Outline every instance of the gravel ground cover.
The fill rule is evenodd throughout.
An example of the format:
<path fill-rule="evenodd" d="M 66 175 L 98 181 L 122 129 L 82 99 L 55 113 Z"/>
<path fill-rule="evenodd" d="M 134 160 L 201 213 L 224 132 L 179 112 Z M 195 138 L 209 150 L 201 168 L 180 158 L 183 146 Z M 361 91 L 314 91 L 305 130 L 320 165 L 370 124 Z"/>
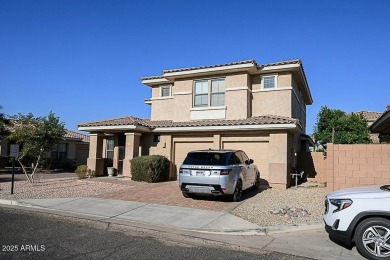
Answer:
<path fill-rule="evenodd" d="M 249 221 L 263 227 L 278 225 L 284 225 L 314 222 L 321 221 L 324 211 L 324 202 L 327 191 L 325 187 L 307 186 L 303 186 L 296 188 L 291 188 L 286 190 L 268 189 L 263 191 L 252 197 L 245 200 L 245 202 L 240 205 L 231 212 L 233 214 Z"/>
<path fill-rule="evenodd" d="M 29 183 L 27 180 L 23 181 L 18 181 L 14 183 L 14 194 L 11 196 L 11 182 L 6 182 L 0 183 L 0 199 L 14 200 L 23 199 L 61 198 L 78 197 L 94 196 L 127 188 L 126 186 L 119 184 L 92 181 L 88 180 L 80 180 L 75 177 L 71 178 L 64 178 L 46 179 L 37 183 Z"/>

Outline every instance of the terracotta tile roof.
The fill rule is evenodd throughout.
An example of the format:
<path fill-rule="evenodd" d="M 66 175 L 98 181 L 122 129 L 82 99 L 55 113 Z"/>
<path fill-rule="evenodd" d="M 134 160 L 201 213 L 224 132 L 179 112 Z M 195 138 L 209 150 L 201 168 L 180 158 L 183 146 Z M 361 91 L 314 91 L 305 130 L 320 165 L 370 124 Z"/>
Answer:
<path fill-rule="evenodd" d="M 89 142 L 90 140 L 89 141 L 89 136 L 87 135 L 82 134 L 68 130 L 66 130 L 65 139 L 78 140 L 85 142 Z"/>
<path fill-rule="evenodd" d="M 300 64 L 302 63 L 300 59 L 290 59 L 292 60 L 279 61 L 279 62 L 264 64 L 258 65 L 262 67 L 277 66 L 283 65 L 296 64 Z"/>
<path fill-rule="evenodd" d="M 360 114 L 368 121 L 374 121 L 380 117 L 383 113 L 379 112 L 363 111 L 356 111 L 358 112 L 354 112 Z"/>
<path fill-rule="evenodd" d="M 85 127 L 102 126 L 110 126 L 129 125 L 133 125 L 148 126 L 149 119 L 143 119 L 131 116 L 126 116 L 128 117 L 123 117 L 110 119 L 95 121 L 90 122 L 82 123 L 77 126 L 81 127 Z"/>
<path fill-rule="evenodd" d="M 212 65 L 193 67 L 181 68 L 175 69 L 163 70 L 163 74 L 165 73 L 169 73 L 187 71 L 203 69 L 214 68 L 226 66 L 240 65 L 243 64 L 251 64 L 262 67 L 266 67 L 283 65 L 296 64 L 301 64 L 301 60 L 299 59 L 294 59 L 281 61 L 272 63 L 264 64 L 257 64 L 256 60 L 252 59 L 253 60 L 246 60 L 228 63 Z M 165 77 L 163 75 L 159 76 L 142 77 L 141 80 L 164 79 L 163 78 Z"/>
<path fill-rule="evenodd" d="M 188 71 L 202 69 L 214 68 L 218 67 L 229 66 L 245 64 L 252 64 L 256 65 L 256 61 L 254 60 L 243 60 L 245 61 L 241 61 L 229 63 L 212 65 L 195 67 L 181 68 L 177 69 L 163 70 L 163 73 L 170 73 L 175 72 Z"/>
<path fill-rule="evenodd" d="M 218 119 L 214 120 L 198 120 L 183 122 L 175 122 L 170 120 L 166 120 L 152 121 L 148 119 L 142 119 L 131 116 L 98 121 L 79 124 L 79 127 L 109 126 L 132 125 L 139 125 L 148 127 L 153 129 L 158 127 L 162 128 L 167 127 L 190 127 L 213 126 L 225 126 L 248 125 L 256 125 L 279 124 L 293 124 L 300 125 L 299 120 L 291 118 L 271 115 L 264 115 L 245 119 L 231 120 Z"/>
<path fill-rule="evenodd" d="M 141 77 L 141 80 L 147 80 L 158 79 L 162 79 L 165 77 L 163 76 L 151 76 L 147 77 Z"/>

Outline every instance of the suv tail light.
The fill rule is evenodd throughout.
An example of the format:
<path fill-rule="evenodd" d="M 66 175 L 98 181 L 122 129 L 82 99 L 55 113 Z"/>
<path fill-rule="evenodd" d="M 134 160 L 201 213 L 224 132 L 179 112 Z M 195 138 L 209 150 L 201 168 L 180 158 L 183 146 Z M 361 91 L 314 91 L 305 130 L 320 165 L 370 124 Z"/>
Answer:
<path fill-rule="evenodd" d="M 231 171 L 232 170 L 221 170 L 220 173 L 220 175 L 229 175 Z"/>

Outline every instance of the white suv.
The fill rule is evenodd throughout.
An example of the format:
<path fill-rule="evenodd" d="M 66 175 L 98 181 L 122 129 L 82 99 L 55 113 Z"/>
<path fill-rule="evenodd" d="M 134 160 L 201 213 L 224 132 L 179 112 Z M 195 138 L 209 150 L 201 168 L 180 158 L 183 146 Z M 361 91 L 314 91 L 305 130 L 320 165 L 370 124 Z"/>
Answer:
<path fill-rule="evenodd" d="M 189 152 L 179 170 L 179 185 L 184 197 L 188 198 L 194 195 L 201 195 L 230 196 L 233 201 L 240 201 L 243 189 L 244 190 L 254 186 L 258 189 L 260 185 L 260 173 L 256 165 L 253 164 L 253 160 L 249 158 L 242 150 L 200 150 Z"/>
<path fill-rule="evenodd" d="M 330 236 L 342 242 L 349 247 L 355 244 L 360 254 L 369 259 L 390 259 L 390 185 L 382 186 L 371 186 L 350 188 L 337 191 L 327 195 L 325 202 L 325 216 L 324 214 L 325 228 Z"/>

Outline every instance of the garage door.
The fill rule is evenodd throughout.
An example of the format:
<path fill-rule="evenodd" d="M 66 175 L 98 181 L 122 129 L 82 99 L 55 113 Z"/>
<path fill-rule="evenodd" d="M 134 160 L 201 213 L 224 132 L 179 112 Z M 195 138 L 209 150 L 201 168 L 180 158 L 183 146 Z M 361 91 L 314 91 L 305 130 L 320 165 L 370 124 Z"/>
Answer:
<path fill-rule="evenodd" d="M 176 167 L 177 170 L 183 162 L 186 156 L 190 151 L 197 150 L 208 149 L 213 147 L 213 143 L 211 142 L 175 142 L 174 149 L 174 160 Z"/>
<path fill-rule="evenodd" d="M 258 166 L 261 175 L 261 179 L 268 180 L 269 156 L 268 147 L 269 143 L 265 141 L 249 141 L 241 142 L 243 141 L 237 142 L 226 141 L 222 143 L 224 149 L 228 149 L 243 150 L 247 154 L 249 158 L 254 160 L 254 164 Z"/>

